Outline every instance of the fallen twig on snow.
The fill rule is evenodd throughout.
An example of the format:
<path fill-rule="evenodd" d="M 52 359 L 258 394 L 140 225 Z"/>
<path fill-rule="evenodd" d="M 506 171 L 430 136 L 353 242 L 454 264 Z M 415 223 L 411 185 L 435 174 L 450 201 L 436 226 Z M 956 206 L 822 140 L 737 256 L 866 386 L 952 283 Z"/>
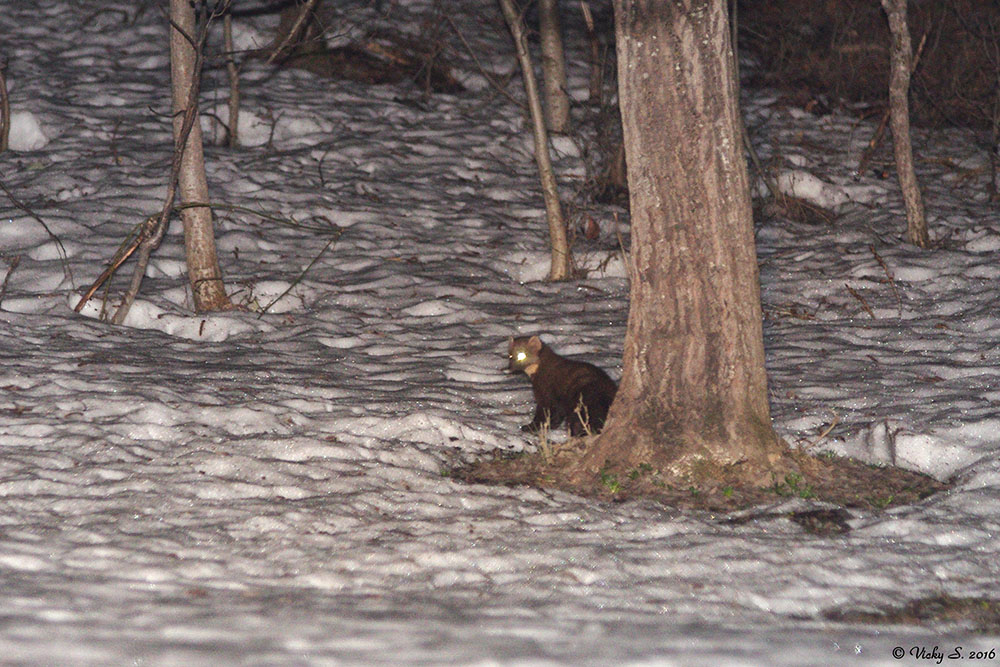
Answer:
<path fill-rule="evenodd" d="M 863 308 L 872 319 L 877 319 L 877 318 L 872 309 L 862 295 L 855 290 L 850 285 L 845 283 L 845 286 L 851 295 L 860 302 Z"/>
<path fill-rule="evenodd" d="M 899 292 L 892 273 L 873 245 L 869 245 L 870 250 L 876 260 L 882 268 L 886 275 L 889 284 L 892 289 L 894 295 L 897 302 L 899 313 L 899 318 L 902 318 L 903 312 L 903 306 L 900 294 Z"/>

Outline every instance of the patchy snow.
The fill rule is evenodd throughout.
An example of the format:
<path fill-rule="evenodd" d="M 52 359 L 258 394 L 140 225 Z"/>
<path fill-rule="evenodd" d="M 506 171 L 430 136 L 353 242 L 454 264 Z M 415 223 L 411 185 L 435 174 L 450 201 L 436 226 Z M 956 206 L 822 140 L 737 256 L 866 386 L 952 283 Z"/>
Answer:
<path fill-rule="evenodd" d="M 19 257 L 0 302 L 0 498 L 0 650 L 7 662 L 40 664 L 431 663 L 791 665 L 894 661 L 893 646 L 996 648 L 997 639 L 960 637 L 928 629 L 847 626 L 822 620 L 827 609 L 874 608 L 932 594 L 995 595 L 1000 564 L 999 296 L 1000 221 L 979 173 L 955 174 L 983 163 L 970 136 L 955 132 L 916 135 L 935 249 L 923 252 L 898 242 L 905 222 L 895 181 L 851 173 L 872 126 L 842 115 L 819 118 L 782 107 L 766 92 L 748 100 L 749 131 L 766 159 L 788 158 L 778 183 L 787 192 L 836 210 L 831 226 L 768 219 L 758 229 L 769 372 L 776 427 L 791 443 L 810 444 L 835 417 L 839 423 L 817 447 L 959 480 L 952 492 L 883 514 L 855 512 L 848 535 L 819 538 L 782 519 L 731 526 L 712 516 L 637 502 L 607 505 L 556 492 L 459 484 L 443 474 L 451 465 L 500 448 L 516 452 L 534 446 L 518 430 L 533 408 L 527 383 L 502 371 L 507 336 L 541 331 L 560 352 L 585 356 L 617 375 L 627 312 L 625 272 L 615 232 L 573 247 L 589 278 L 548 285 L 544 211 L 522 112 L 487 85 L 470 59 L 461 75 L 475 92 L 422 98 L 419 89 L 364 86 L 243 62 L 244 148 L 207 147 L 210 188 L 218 209 L 218 240 L 227 287 L 248 312 L 192 315 L 177 225 L 158 250 L 125 327 L 103 324 L 101 292 L 78 316 L 71 308 L 130 230 L 160 207 L 171 150 L 164 20 L 159 12 L 121 0 L 9 3 L 0 16 L 12 81 L 12 150 L 0 156 L 0 179 L 41 221 L 0 195 L 0 273 Z M 496 7 L 485 1 L 449 12 L 494 71 L 509 72 L 514 63 Z M 417 32 L 435 3 L 358 3 L 340 37 L 383 24 Z M 557 162 L 565 194 L 578 189 L 583 173 L 578 144 L 560 138 Z M 206 74 L 204 102 L 224 120 L 227 83 L 220 68 Z M 240 44 L 267 43 L 274 18 L 237 19 Z M 575 99 L 584 99 L 585 57 L 570 60 Z M 617 210 L 592 206 L 588 213 L 611 231 Z M 566 42 L 582 54 L 585 42 L 571 14 Z M 120 295 L 132 268 L 127 265 L 110 293 Z M 295 220 L 281 225 L 244 209 Z"/>

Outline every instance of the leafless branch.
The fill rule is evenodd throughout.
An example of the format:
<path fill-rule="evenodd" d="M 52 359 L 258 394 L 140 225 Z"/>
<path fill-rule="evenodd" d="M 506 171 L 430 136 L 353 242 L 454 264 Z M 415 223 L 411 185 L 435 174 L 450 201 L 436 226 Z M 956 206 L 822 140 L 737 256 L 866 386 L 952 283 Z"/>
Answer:
<path fill-rule="evenodd" d="M 13 273 L 19 265 L 21 256 L 17 255 L 12 257 L 10 261 L 8 270 L 0 287 L 0 304 L 1 304 L 7 292 L 9 281 Z"/>
<path fill-rule="evenodd" d="M 307 18 L 312 12 L 319 0 L 309 0 L 302 8 L 294 23 L 282 42 L 275 48 L 265 63 L 270 65 L 294 42 L 302 28 Z"/>
<path fill-rule="evenodd" d="M 65 276 L 71 284 L 74 282 L 72 272 L 68 262 L 68 255 L 63 244 L 43 219 L 29 207 L 18 199 L 14 195 L 0 179 L 0 187 L 10 200 L 14 206 L 26 213 L 39 223 L 56 245 L 62 262 Z"/>

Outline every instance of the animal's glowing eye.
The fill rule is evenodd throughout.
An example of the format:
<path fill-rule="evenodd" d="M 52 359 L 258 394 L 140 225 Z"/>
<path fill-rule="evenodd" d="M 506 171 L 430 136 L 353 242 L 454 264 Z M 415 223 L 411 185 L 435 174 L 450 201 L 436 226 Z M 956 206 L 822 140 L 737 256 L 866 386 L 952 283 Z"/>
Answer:
<path fill-rule="evenodd" d="M 516 360 L 520 362 L 523 362 L 527 357 L 526 353 L 523 351 L 518 351 L 516 355 Z"/>

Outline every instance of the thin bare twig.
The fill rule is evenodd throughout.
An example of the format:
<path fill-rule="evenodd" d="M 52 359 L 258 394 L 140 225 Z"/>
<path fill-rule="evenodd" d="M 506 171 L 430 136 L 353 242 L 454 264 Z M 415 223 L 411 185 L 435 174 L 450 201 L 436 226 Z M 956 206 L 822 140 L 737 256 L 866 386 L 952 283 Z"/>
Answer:
<path fill-rule="evenodd" d="M 619 244 L 619 248 L 622 258 L 624 268 L 627 276 L 630 282 L 636 279 L 634 268 L 631 259 L 629 251 L 626 250 L 619 226 L 619 221 L 618 212 L 614 212 L 613 216 L 615 221 L 615 233 Z"/>
<path fill-rule="evenodd" d="M 12 275 L 20 263 L 21 255 L 17 255 L 12 257 L 10 261 L 8 270 L 3 281 L 2 286 L 0 286 L 0 305 L 2 303 L 7 291 L 9 282 Z"/>
<path fill-rule="evenodd" d="M 883 259 L 877 252 L 874 245 L 869 245 L 870 250 L 876 260 L 883 270 L 887 278 L 889 284 L 892 290 L 898 306 L 899 318 L 902 318 L 903 312 L 903 306 L 900 294 L 894 279 L 894 276 Z"/>
<path fill-rule="evenodd" d="M 868 315 L 873 319 L 877 319 L 872 309 L 862 295 L 854 289 L 848 284 L 845 283 L 845 286 L 851 295 L 858 300 Z"/>
<path fill-rule="evenodd" d="M 135 228 L 134 232 L 123 242 L 105 270 L 101 273 L 84 294 L 74 308 L 75 312 L 79 313 L 97 290 L 101 287 L 134 252 L 142 242 L 142 234 L 137 231 L 151 224 L 155 216 L 151 216 Z"/>
<path fill-rule="evenodd" d="M 890 119 L 891 109 L 887 106 L 881 118 L 878 126 L 861 157 L 858 167 L 855 172 L 859 177 L 863 173 L 869 163 L 880 145 L 884 137 L 886 128 Z M 915 72 L 918 65 L 929 33 L 929 28 L 923 35 L 919 43 L 910 68 L 911 75 Z"/>
<path fill-rule="evenodd" d="M 282 292 L 269 303 L 263 307 L 257 317 L 259 319 L 273 306 L 283 298 L 303 280 L 306 275 L 331 246 L 339 239 L 343 232 L 343 228 L 337 228 L 336 232 L 328 241 L 321 251 L 316 256 L 303 270 L 297 278 L 291 283 L 287 289 Z"/>
<path fill-rule="evenodd" d="M 490 73 L 480 62 L 476 53 L 469 44 L 464 35 L 458 28 L 450 16 L 444 16 L 445 19 L 463 44 L 471 57 L 472 57 L 480 72 L 489 83 L 494 87 L 496 91 L 504 96 L 523 110 L 527 110 L 527 105 L 518 100 L 501 85 L 497 80 L 495 75 Z"/>
<path fill-rule="evenodd" d="M 43 219 L 29 207 L 14 196 L 14 195 L 0 179 L 0 187 L 14 205 L 16 207 L 32 217 L 35 221 L 39 223 L 56 245 L 63 265 L 64 272 L 64 276 L 69 280 L 71 285 L 74 283 L 72 272 L 68 262 L 68 254 L 62 242 L 54 233 Z"/>
<path fill-rule="evenodd" d="M 822 431 L 818 437 L 804 447 L 803 449 L 807 451 L 814 448 L 822 441 L 826 438 L 839 422 L 839 415 L 833 410 L 833 418 L 831 423 Z"/>
<path fill-rule="evenodd" d="M 278 57 L 285 51 L 298 35 L 307 18 L 312 12 L 319 0 L 309 0 L 302 8 L 296 20 L 282 42 L 277 46 L 266 61 L 267 66 L 273 64 Z"/>

